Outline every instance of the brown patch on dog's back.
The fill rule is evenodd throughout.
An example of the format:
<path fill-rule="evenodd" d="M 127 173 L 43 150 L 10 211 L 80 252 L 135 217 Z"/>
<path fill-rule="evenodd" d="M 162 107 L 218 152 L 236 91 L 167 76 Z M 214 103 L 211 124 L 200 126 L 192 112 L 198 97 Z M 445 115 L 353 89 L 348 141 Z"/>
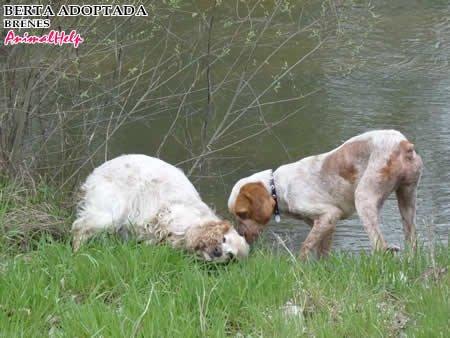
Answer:
<path fill-rule="evenodd" d="M 251 219 L 260 224 L 267 224 L 272 216 L 275 204 L 275 201 L 261 182 L 257 182 L 255 183 L 248 183 L 242 186 L 236 200 L 233 212 L 242 219 Z"/>
<path fill-rule="evenodd" d="M 327 176 L 338 175 L 350 183 L 354 184 L 357 180 L 359 175 L 358 169 L 355 164 L 359 161 L 370 156 L 370 146 L 368 141 L 355 141 L 353 142 L 346 143 L 326 157 L 322 166 L 321 173 Z"/>

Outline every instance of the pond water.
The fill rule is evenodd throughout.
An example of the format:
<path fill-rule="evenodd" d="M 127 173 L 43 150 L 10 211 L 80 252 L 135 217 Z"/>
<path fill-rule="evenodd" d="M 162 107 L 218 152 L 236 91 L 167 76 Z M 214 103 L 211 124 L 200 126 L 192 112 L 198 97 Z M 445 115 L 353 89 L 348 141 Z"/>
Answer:
<path fill-rule="evenodd" d="M 365 5 L 334 6 L 339 19 L 336 24 L 341 33 L 330 33 L 332 29 L 319 27 L 321 39 L 316 39 L 311 31 L 288 38 L 300 28 L 310 24 L 315 16 L 320 16 L 320 10 L 305 12 L 301 24 L 299 11 L 275 18 L 244 66 L 249 52 L 239 55 L 248 40 L 256 37 L 250 28 L 232 36 L 239 23 L 240 9 L 229 7 L 234 19 L 216 12 L 211 33 L 211 49 L 225 53 L 212 67 L 209 75 L 212 88 L 209 107 L 206 95 L 206 73 L 201 83 L 191 86 L 194 69 L 185 76 L 176 76 L 159 90 L 159 105 L 150 113 L 122 128 L 111 145 L 113 153 L 144 153 L 160 157 L 183 168 L 190 175 L 206 201 L 227 218 L 226 201 L 235 181 L 254 172 L 278 166 L 311 155 L 328 151 L 354 135 L 373 129 L 394 128 L 405 134 L 415 145 L 424 162 L 425 167 L 418 194 L 417 225 L 420 239 L 427 243 L 431 239 L 447 243 L 450 220 L 450 8 L 447 1 L 398 1 L 372 1 L 373 8 Z M 335 249 L 355 251 L 367 250 L 370 244 L 357 215 L 338 223 L 334 244 Z M 186 14 L 181 10 L 175 14 L 171 30 L 176 32 L 181 45 L 202 42 L 197 49 L 206 48 L 207 34 L 194 19 L 196 8 Z M 402 227 L 396 203 L 392 195 L 382 210 L 382 231 L 389 243 L 403 245 Z M 271 230 L 285 240 L 289 248 L 297 250 L 309 231 L 307 224 L 282 216 L 281 224 L 272 224 Z M 169 104 L 160 98 L 178 92 L 187 94 L 180 96 L 176 104 Z M 196 52 L 179 54 L 180 63 L 188 63 Z M 267 63 L 261 63 L 283 41 L 287 41 Z M 226 128 L 208 145 L 224 118 Z M 261 31 L 262 26 L 256 13 L 252 24 Z M 199 163 L 195 160 L 202 149 L 208 152 Z M 322 41 L 320 46 L 290 70 L 293 65 L 318 45 Z M 240 81 L 249 83 L 235 96 Z M 285 72 L 279 83 L 276 77 Z M 275 241 L 269 232 L 268 239 Z"/>

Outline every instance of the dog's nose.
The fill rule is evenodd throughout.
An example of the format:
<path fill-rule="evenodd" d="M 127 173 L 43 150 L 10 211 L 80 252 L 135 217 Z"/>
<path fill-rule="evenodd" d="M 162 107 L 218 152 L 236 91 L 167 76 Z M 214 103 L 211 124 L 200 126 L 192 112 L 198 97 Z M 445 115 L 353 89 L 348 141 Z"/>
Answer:
<path fill-rule="evenodd" d="M 218 247 L 215 247 L 212 253 L 212 254 L 214 257 L 218 257 L 222 256 L 222 249 Z"/>

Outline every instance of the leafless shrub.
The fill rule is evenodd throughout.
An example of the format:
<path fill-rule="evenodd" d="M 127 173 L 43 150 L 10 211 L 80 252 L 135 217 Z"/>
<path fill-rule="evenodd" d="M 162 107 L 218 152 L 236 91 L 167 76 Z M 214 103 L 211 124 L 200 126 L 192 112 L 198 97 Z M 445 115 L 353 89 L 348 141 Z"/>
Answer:
<path fill-rule="evenodd" d="M 271 118 L 266 113 L 267 108 L 291 102 L 298 102 L 318 91 L 290 93 L 279 100 L 271 101 L 264 98 L 268 93 L 279 90 L 297 66 L 309 58 L 327 42 L 327 35 L 336 27 L 335 4 L 324 0 L 320 14 L 316 19 L 305 20 L 303 16 L 304 6 L 312 5 L 282 0 L 267 3 L 263 1 L 243 2 L 238 0 L 227 2 L 216 1 L 206 6 L 184 6 L 180 1 L 171 1 L 157 6 L 153 3 L 145 4 L 150 16 L 137 18 L 90 17 L 52 18 L 52 28 L 64 30 L 76 29 L 87 39 L 80 48 L 47 48 L 43 46 L 0 46 L 0 168 L 10 174 L 29 172 L 44 174 L 53 182 L 64 188 L 73 188 L 83 171 L 109 158 L 112 146 L 119 132 L 130 123 L 145 123 L 150 132 L 161 136 L 158 143 L 149 142 L 148 152 L 164 157 L 176 151 L 177 164 L 187 169 L 189 175 L 204 175 L 202 169 L 218 159 L 229 149 L 271 130 L 298 112 L 302 107 Z M 298 41 L 300 36 L 309 38 L 309 43 L 300 49 L 296 60 L 280 65 L 279 56 L 287 47 Z M 192 28 L 186 32 L 183 23 Z M 220 64 L 221 72 L 214 72 Z"/>

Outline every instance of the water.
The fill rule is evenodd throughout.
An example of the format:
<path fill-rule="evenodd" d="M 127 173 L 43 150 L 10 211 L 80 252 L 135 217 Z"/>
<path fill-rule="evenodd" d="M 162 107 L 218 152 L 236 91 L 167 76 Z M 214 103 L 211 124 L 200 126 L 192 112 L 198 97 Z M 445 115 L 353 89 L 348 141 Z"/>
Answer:
<path fill-rule="evenodd" d="M 186 76 L 177 75 L 158 91 L 159 96 L 143 115 L 121 129 L 111 146 L 113 154 L 138 152 L 154 155 L 159 151 L 160 157 L 190 172 L 201 149 L 213 151 L 191 171 L 191 177 L 206 201 L 227 218 L 226 201 L 235 181 L 254 172 L 278 166 L 311 155 L 328 151 L 354 135 L 373 129 L 388 128 L 398 129 L 414 143 L 426 166 L 418 193 L 417 225 L 420 239 L 425 242 L 432 240 L 447 242 L 450 217 L 450 8 L 446 1 L 376 1 L 371 9 L 366 5 L 340 6 L 338 1 L 335 9 L 339 16 L 339 35 L 328 27 L 318 27 L 323 43 L 317 51 L 287 73 L 278 85 L 265 90 L 280 75 L 318 44 L 311 32 L 299 34 L 290 40 L 262 68 L 257 68 L 279 43 L 321 14 L 319 9 L 307 11 L 299 25 L 299 11 L 293 9 L 291 15 L 280 14 L 262 37 L 252 56 L 248 58 L 250 47 L 245 47 L 248 39 L 254 39 L 249 27 L 233 35 L 246 11 L 231 6 L 215 13 L 211 47 L 215 52 L 224 51 L 224 56 L 211 66 L 212 104 L 207 108 L 205 73 L 190 89 L 195 70 L 188 71 Z M 178 41 L 168 45 L 176 51 L 176 45 L 192 45 L 191 53 L 181 53 L 178 57 L 181 66 L 206 49 L 207 33 L 192 17 L 197 8 L 189 8 L 173 14 L 172 30 L 178 34 Z M 338 223 L 334 244 L 335 249 L 355 251 L 367 250 L 370 244 L 357 215 Z M 392 195 L 382 210 L 382 231 L 389 243 L 403 245 L 402 227 L 396 203 Z M 297 250 L 309 231 L 307 224 L 282 216 L 282 223 L 271 226 L 271 230 L 283 239 L 291 249 Z M 250 109 L 215 141 L 203 149 L 225 117 L 227 126 L 252 102 L 260 107 Z M 242 77 L 249 81 L 236 98 L 230 114 L 226 115 Z M 175 102 L 160 97 L 189 92 L 184 101 L 182 94 Z M 288 119 L 268 130 L 263 129 L 296 111 Z M 261 30 L 258 18 L 264 10 L 257 9 L 253 24 Z M 245 56 L 238 60 L 239 52 L 246 48 Z M 137 50 L 134 56 L 138 56 L 145 50 Z M 268 239 L 275 241 L 269 232 Z M 235 11 L 244 11 L 238 16 Z M 170 130 L 171 136 L 164 138 Z"/>

